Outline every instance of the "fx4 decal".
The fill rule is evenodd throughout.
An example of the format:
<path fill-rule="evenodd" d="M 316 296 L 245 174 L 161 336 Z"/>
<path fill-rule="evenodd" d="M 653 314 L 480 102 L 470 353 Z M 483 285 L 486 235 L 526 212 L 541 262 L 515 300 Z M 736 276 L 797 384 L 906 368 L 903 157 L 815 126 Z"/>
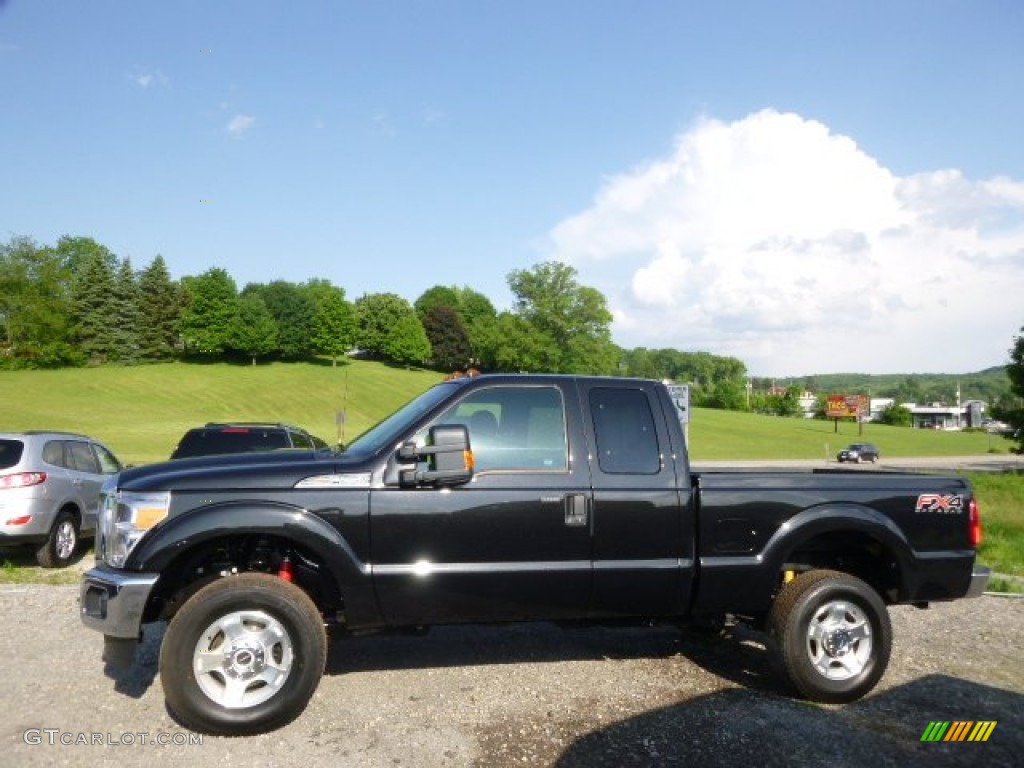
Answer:
<path fill-rule="evenodd" d="M 964 501 L 963 496 L 958 494 L 944 495 L 930 493 L 919 495 L 916 503 L 915 512 L 919 512 L 945 514 L 959 514 L 963 512 L 964 508 Z"/>

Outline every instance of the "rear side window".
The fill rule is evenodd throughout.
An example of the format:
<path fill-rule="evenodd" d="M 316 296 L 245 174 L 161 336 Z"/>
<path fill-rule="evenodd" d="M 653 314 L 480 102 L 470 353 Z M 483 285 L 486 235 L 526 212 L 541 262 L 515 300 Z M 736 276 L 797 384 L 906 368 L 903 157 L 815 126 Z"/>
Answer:
<path fill-rule="evenodd" d="M 64 453 L 64 442 L 60 440 L 50 440 L 44 446 L 42 456 L 44 462 L 51 465 L 61 467 L 66 467 L 66 463 Z"/>
<path fill-rule="evenodd" d="M 661 470 L 660 452 L 654 420 L 646 394 L 639 389 L 595 388 L 590 392 L 590 404 L 598 455 L 599 466 L 602 472 L 610 474 L 656 474 Z"/>
<path fill-rule="evenodd" d="M 3 439 L 0 442 L 0 470 L 11 468 L 19 464 L 24 450 L 24 444 L 21 440 Z"/>

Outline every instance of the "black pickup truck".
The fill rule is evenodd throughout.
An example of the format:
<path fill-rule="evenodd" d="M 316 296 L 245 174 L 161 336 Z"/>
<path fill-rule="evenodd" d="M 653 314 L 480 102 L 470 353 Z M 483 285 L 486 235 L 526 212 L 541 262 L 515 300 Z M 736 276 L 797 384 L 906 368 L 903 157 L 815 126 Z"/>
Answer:
<path fill-rule="evenodd" d="M 982 593 L 989 573 L 974 560 L 981 533 L 977 504 L 967 481 L 959 477 L 852 471 L 691 473 L 679 411 L 664 384 L 650 380 L 542 375 L 468 377 L 438 384 L 362 435 L 343 452 L 242 455 L 183 460 L 125 470 L 105 487 L 99 513 L 96 567 L 83 575 L 80 617 L 105 635 L 104 659 L 113 666 L 131 663 L 143 623 L 169 621 L 160 651 L 160 674 L 168 705 L 183 724 L 200 731 L 234 735 L 271 730 L 301 714 L 323 675 L 328 647 L 326 627 L 357 631 L 450 623 L 630 619 L 676 621 L 733 616 L 763 630 L 789 681 L 804 697 L 823 702 L 847 702 L 870 692 L 888 665 L 892 636 L 886 605 L 944 601 Z"/>

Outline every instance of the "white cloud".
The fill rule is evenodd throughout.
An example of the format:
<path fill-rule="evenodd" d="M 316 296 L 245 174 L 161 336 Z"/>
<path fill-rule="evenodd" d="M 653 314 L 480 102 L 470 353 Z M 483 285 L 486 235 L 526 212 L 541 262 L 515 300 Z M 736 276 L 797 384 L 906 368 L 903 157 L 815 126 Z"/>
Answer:
<path fill-rule="evenodd" d="M 167 86 L 169 82 L 168 78 L 159 70 L 147 71 L 137 70 L 125 76 L 138 87 L 145 89 L 155 86 Z"/>
<path fill-rule="evenodd" d="M 245 134 L 252 126 L 255 122 L 255 117 L 242 114 L 237 114 L 228 122 L 225 128 L 226 132 L 233 137 L 238 138 Z"/>
<path fill-rule="evenodd" d="M 550 234 L 550 256 L 575 265 L 581 281 L 605 292 L 615 316 L 614 338 L 626 346 L 672 347 L 738 356 L 754 374 L 791 375 L 838 371 L 889 372 L 934 371 L 965 372 L 1003 363 L 1024 318 L 1024 182 L 1003 178 L 975 182 L 950 169 L 899 178 L 845 137 L 831 133 L 825 124 L 767 109 L 730 124 L 704 119 L 679 136 L 672 154 L 607 180 L 590 208 L 558 224 Z"/>

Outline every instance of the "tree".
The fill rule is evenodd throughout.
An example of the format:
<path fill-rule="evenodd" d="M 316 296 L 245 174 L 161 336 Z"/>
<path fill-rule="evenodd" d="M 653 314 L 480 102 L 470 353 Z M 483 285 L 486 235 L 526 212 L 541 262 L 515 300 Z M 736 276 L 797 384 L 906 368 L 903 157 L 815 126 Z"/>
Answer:
<path fill-rule="evenodd" d="M 231 345 L 231 338 L 238 307 L 238 294 L 235 282 L 224 269 L 215 267 L 198 276 L 190 276 L 182 279 L 187 303 L 182 314 L 181 329 L 186 351 L 191 354 L 207 356 L 221 356 Z"/>
<path fill-rule="evenodd" d="M 579 285 L 576 280 L 576 270 L 571 266 L 557 262 L 545 262 L 527 270 L 515 270 L 508 275 L 508 285 L 516 297 L 514 313 L 543 340 L 544 347 L 540 356 L 541 370 L 570 373 L 612 373 L 617 365 L 616 347 L 612 344 L 609 328 L 612 318 L 603 295 L 594 288 Z"/>
<path fill-rule="evenodd" d="M 459 312 L 459 297 L 455 288 L 439 285 L 435 285 L 424 292 L 414 303 L 414 307 L 421 321 L 425 321 L 428 314 L 438 307 L 446 307 L 455 311 Z"/>
<path fill-rule="evenodd" d="M 142 271 L 139 277 L 138 306 L 138 332 L 139 356 L 141 360 L 151 362 L 173 359 L 177 347 L 182 308 L 182 299 L 180 286 L 172 280 L 163 257 L 158 254 L 148 267 Z"/>
<path fill-rule="evenodd" d="M 70 273 L 53 249 L 42 247 L 29 238 L 15 237 L 0 246 L 0 348 L 4 352 L 0 359 L 5 367 L 51 367 L 81 363 L 82 355 L 72 344 L 71 316 Z"/>
<path fill-rule="evenodd" d="M 257 357 L 265 356 L 275 350 L 277 345 L 277 324 L 260 296 L 253 294 L 241 296 L 238 301 L 238 310 L 232 325 L 230 346 L 251 358 L 252 366 L 256 365 Z"/>
<path fill-rule="evenodd" d="M 356 331 L 355 312 L 350 302 L 346 301 L 344 289 L 334 286 L 325 280 L 310 280 L 306 287 L 315 307 L 313 321 L 313 352 L 331 357 L 333 367 L 337 365 L 337 358 L 346 354 L 355 345 Z"/>
<path fill-rule="evenodd" d="M 468 334 L 464 328 L 460 314 L 452 306 L 436 305 L 430 309 L 422 319 L 423 327 L 432 350 L 431 354 L 434 365 L 448 371 L 470 367 L 472 352 Z"/>
<path fill-rule="evenodd" d="M 103 260 L 111 273 L 115 272 L 120 264 L 116 255 L 105 246 L 88 237 L 76 237 L 65 235 L 60 238 L 54 251 L 57 256 L 61 261 L 62 266 L 75 276 L 84 270 L 89 262 L 98 259 Z"/>
<path fill-rule="evenodd" d="M 390 330 L 385 341 L 385 355 L 394 362 L 406 365 L 421 365 L 431 357 L 431 347 L 422 324 L 410 306 L 410 311 L 398 318 Z"/>
<path fill-rule="evenodd" d="M 78 346 L 90 364 L 99 365 L 115 360 L 115 337 L 118 325 L 117 316 L 118 309 L 114 271 L 104 249 L 93 249 L 83 255 L 77 266 L 73 290 L 73 303 L 74 333 Z"/>
<path fill-rule="evenodd" d="M 129 258 L 125 258 L 119 266 L 114 278 L 114 291 L 110 301 L 113 314 L 112 333 L 110 350 L 111 360 L 126 364 L 134 364 L 139 360 L 138 337 L 140 317 L 139 308 L 139 290 L 137 280 Z"/>
<path fill-rule="evenodd" d="M 280 354 L 284 359 L 299 360 L 308 358 L 315 351 L 313 342 L 315 306 L 313 299 L 305 287 L 287 281 L 277 280 L 265 285 L 261 284 L 248 284 L 241 295 L 257 295 L 261 298 L 277 324 L 277 347 Z"/>
<path fill-rule="evenodd" d="M 1011 391 L 1017 398 L 1015 407 L 1006 408 L 1001 412 L 1005 419 L 1014 429 L 1014 433 L 1017 444 L 1016 453 L 1024 453 L 1024 398 L 1024 325 L 1020 330 L 1021 335 L 1015 337 L 1013 346 L 1010 350 L 1010 361 L 1006 367 L 1007 376 L 1010 380 Z"/>
<path fill-rule="evenodd" d="M 880 423 L 892 426 L 903 426 L 908 427 L 913 425 L 913 415 L 911 411 L 903 405 L 894 402 L 880 411 L 877 420 Z"/>
<path fill-rule="evenodd" d="M 371 293 L 360 297 L 355 303 L 357 326 L 357 345 L 363 351 L 378 358 L 388 358 L 388 338 L 391 331 L 403 318 L 410 314 L 416 318 L 415 311 L 406 299 L 392 293 Z"/>

